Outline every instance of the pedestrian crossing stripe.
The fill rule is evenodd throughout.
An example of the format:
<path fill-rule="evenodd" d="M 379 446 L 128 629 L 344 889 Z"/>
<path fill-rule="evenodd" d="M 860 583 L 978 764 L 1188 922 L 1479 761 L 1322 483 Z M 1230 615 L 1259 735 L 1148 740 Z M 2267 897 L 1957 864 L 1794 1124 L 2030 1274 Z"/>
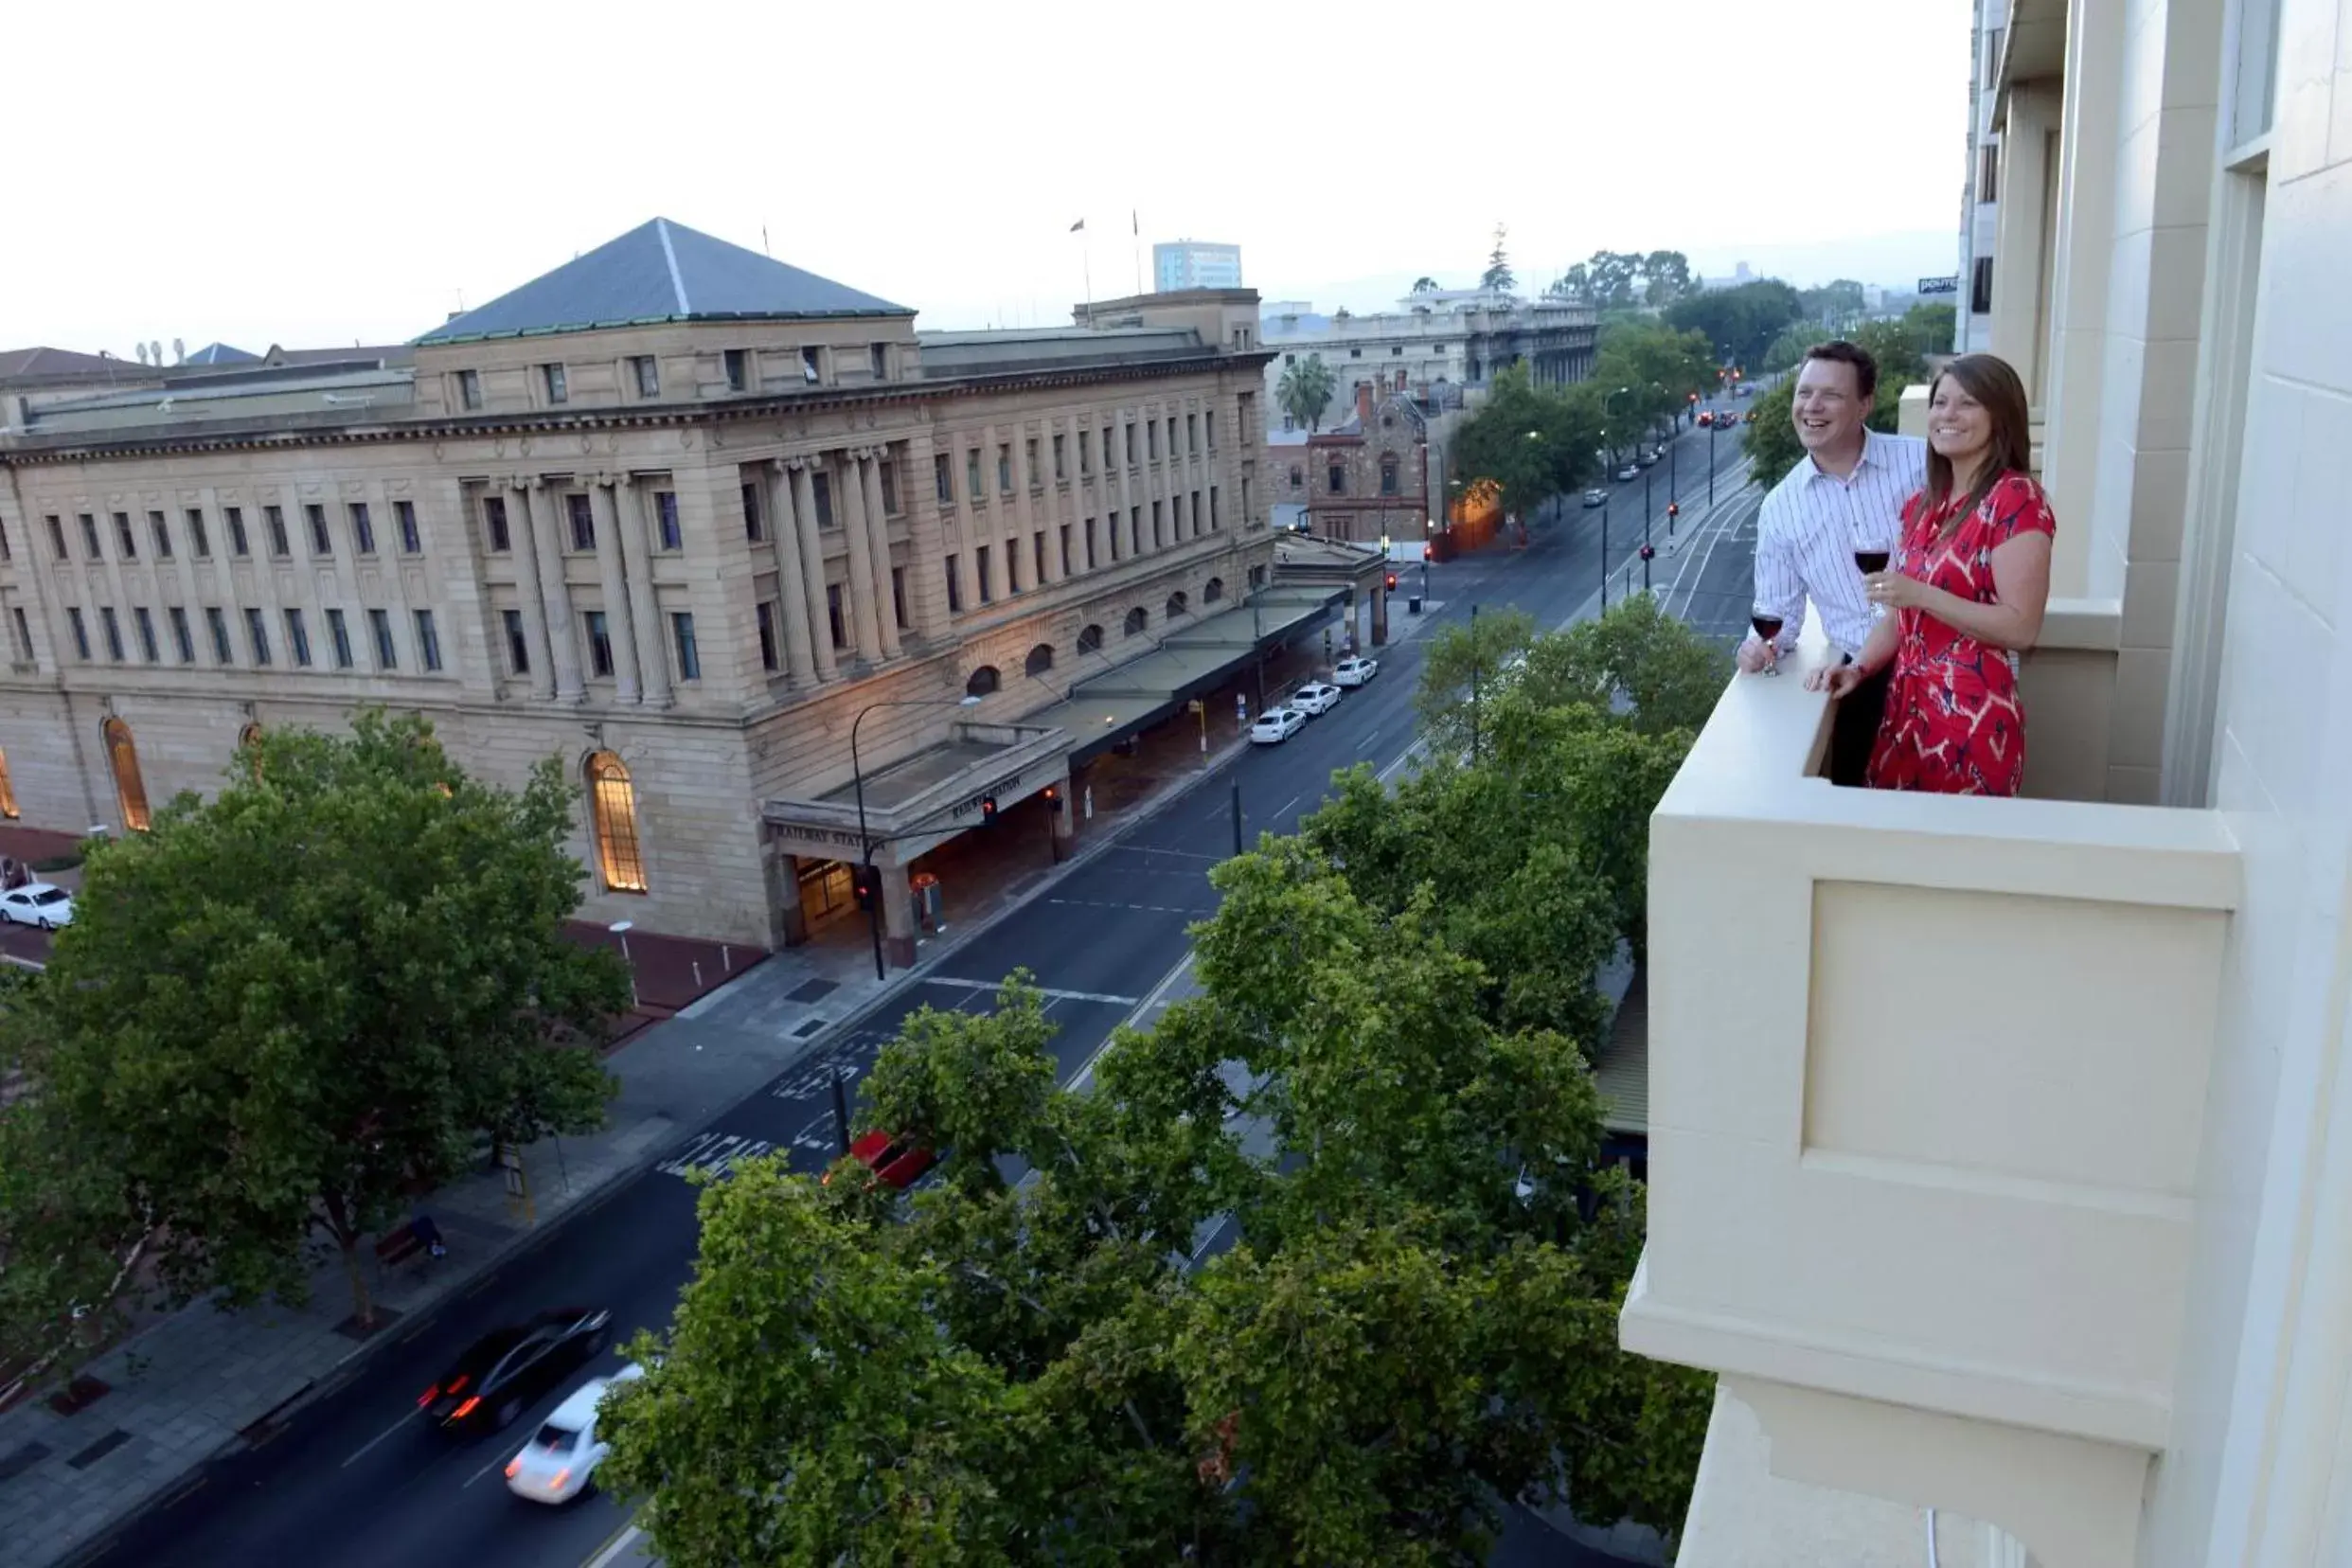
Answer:
<path fill-rule="evenodd" d="M 773 1152 L 776 1146 L 766 1140 L 712 1132 L 699 1133 L 677 1154 L 656 1166 L 657 1171 L 684 1179 L 696 1170 L 705 1171 L 716 1181 L 729 1176 L 737 1163 Z"/>

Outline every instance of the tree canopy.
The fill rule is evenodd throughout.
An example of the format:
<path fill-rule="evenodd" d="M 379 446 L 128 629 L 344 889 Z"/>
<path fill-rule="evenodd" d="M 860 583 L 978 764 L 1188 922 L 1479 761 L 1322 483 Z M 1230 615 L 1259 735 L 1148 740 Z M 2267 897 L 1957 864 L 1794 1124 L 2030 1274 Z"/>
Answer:
<path fill-rule="evenodd" d="M 1662 309 L 1695 290 L 1696 284 L 1684 253 L 1668 250 L 1619 253 L 1601 249 L 1585 262 L 1575 263 L 1562 276 L 1563 292 L 1589 297 L 1600 310 L 1628 310 L 1644 306 Z"/>
<path fill-rule="evenodd" d="M 1275 399 L 1293 423 L 1311 432 L 1318 430 L 1336 387 L 1336 375 L 1319 353 L 1310 353 L 1302 359 L 1295 359 L 1286 365 L 1276 383 Z"/>
<path fill-rule="evenodd" d="M 1652 437 L 1688 410 L 1690 393 L 1705 395 L 1716 387 L 1714 354 L 1704 334 L 1674 328 L 1654 319 L 1641 318 L 1606 324 L 1598 333 L 1594 368 L 1586 385 L 1601 411 L 1604 444 L 1615 452 Z"/>
<path fill-rule="evenodd" d="M 1506 228 L 1500 221 L 1495 226 L 1491 251 L 1480 283 L 1482 290 L 1507 292 L 1515 287 L 1516 278 L 1508 260 L 1506 247 Z"/>
<path fill-rule="evenodd" d="M 1525 519 L 1547 498 L 1579 488 L 1595 471 L 1595 453 L 1602 435 L 1591 400 L 1577 388 L 1537 387 L 1524 365 L 1512 365 L 1495 374 L 1487 400 L 1460 423 L 1450 445 L 1448 461 L 1453 481 L 1466 485 L 1485 478 L 1499 486 L 1505 508 Z"/>
<path fill-rule="evenodd" d="M 1766 351 L 1788 325 L 1801 316 L 1804 311 L 1796 290 L 1775 279 L 1764 279 L 1731 288 L 1694 294 L 1670 306 L 1666 312 L 1666 323 L 1680 330 L 1700 331 L 1718 352 L 1726 354 L 1732 364 L 1744 369 L 1760 367 Z"/>

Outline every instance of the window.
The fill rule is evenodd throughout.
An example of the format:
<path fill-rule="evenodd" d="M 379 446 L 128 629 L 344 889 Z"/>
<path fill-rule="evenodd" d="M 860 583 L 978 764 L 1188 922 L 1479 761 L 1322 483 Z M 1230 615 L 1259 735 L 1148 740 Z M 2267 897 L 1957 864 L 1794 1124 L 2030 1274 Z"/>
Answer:
<path fill-rule="evenodd" d="M 266 623 L 261 610 L 255 608 L 246 608 L 243 612 L 253 661 L 257 667 L 266 667 L 272 662 Z"/>
<path fill-rule="evenodd" d="M 1200 450 L 1198 438 L 1198 415 L 1188 412 L 1185 417 L 1185 449 L 1188 454 L 1197 454 Z"/>
<path fill-rule="evenodd" d="M 1401 345 L 1392 346 L 1392 356 L 1401 356 L 1403 352 L 1403 347 Z"/>
<path fill-rule="evenodd" d="M 355 553 L 362 556 L 372 556 L 377 552 L 369 508 L 366 503 L 349 503 L 347 508 Z"/>
<path fill-rule="evenodd" d="M 1169 595 L 1165 607 L 1165 614 L 1167 618 L 1174 618 L 1182 616 L 1188 613 L 1188 602 L 1186 595 L 1180 591 Z"/>
<path fill-rule="evenodd" d="M 370 609 L 366 613 L 370 627 L 379 668 L 387 671 L 397 668 L 397 650 L 388 610 L 381 609 Z"/>
<path fill-rule="evenodd" d="M 18 659 L 29 664 L 35 662 L 36 654 L 26 613 L 21 606 L 11 607 L 12 624 Z"/>
<path fill-rule="evenodd" d="M 771 672 L 778 671 L 780 661 L 773 601 L 762 600 L 756 604 L 756 620 L 762 668 Z"/>
<path fill-rule="evenodd" d="M 1163 505 L 1158 499 L 1150 503 L 1152 546 L 1155 550 L 1163 547 Z"/>
<path fill-rule="evenodd" d="M 899 516 L 900 508 L 896 479 L 896 461 L 885 457 L 878 460 L 876 465 L 884 516 Z"/>
<path fill-rule="evenodd" d="M 614 671 L 613 647 L 610 636 L 607 614 L 602 611 L 588 611 L 583 613 L 590 660 L 590 673 L 593 678 L 612 678 Z"/>
<path fill-rule="evenodd" d="M 990 603 L 994 596 L 990 571 L 990 547 L 986 545 L 979 545 L 974 550 L 975 569 L 979 601 L 983 604 Z"/>
<path fill-rule="evenodd" d="M 172 560 L 173 553 L 171 541 L 165 514 L 159 510 L 150 510 L 149 519 L 157 560 Z"/>
<path fill-rule="evenodd" d="M 598 751 L 587 758 L 586 771 L 591 818 L 602 878 L 609 891 L 643 893 L 648 889 L 637 831 L 633 784 L 629 773 L 615 754 Z"/>
<path fill-rule="evenodd" d="M 748 355 L 746 350 L 738 348 L 724 350 L 722 358 L 725 382 L 730 390 L 739 392 L 746 389 L 748 383 Z"/>
<path fill-rule="evenodd" d="M 1096 563 L 1096 519 L 1088 516 L 1083 523 L 1084 565 L 1088 571 L 1095 570 Z"/>
<path fill-rule="evenodd" d="M 1216 422 L 1214 409 L 1205 413 L 1203 417 L 1207 450 L 1213 453 L 1217 450 Z"/>
<path fill-rule="evenodd" d="M 1125 424 L 1125 445 L 1126 462 L 1131 468 L 1136 462 L 1135 426 L 1131 420 Z"/>
<path fill-rule="evenodd" d="M 1980 204 L 1997 202 L 1999 157 L 1999 143 L 1987 143 L 1980 146 L 1976 192 L 1975 199 Z"/>
<path fill-rule="evenodd" d="M 977 449 L 971 449 L 966 452 L 967 491 L 977 505 L 985 500 L 981 479 L 981 457 Z"/>
<path fill-rule="evenodd" d="M 193 553 L 199 559 L 208 559 L 211 553 L 208 535 L 202 509 L 198 508 L 188 508 L 185 513 Z"/>
<path fill-rule="evenodd" d="M 833 649 L 846 650 L 848 645 L 847 630 L 841 583 L 827 584 L 827 597 L 829 633 Z"/>
<path fill-rule="evenodd" d="M 1114 463 L 1114 432 L 1107 423 L 1101 430 L 1101 456 L 1106 472 L 1111 470 Z"/>
<path fill-rule="evenodd" d="M 498 496 L 485 496 L 482 503 L 485 530 L 489 549 L 493 553 L 507 553 L 512 548 L 506 500 Z"/>
<path fill-rule="evenodd" d="M 69 607 L 67 613 L 78 659 L 83 662 L 90 662 L 92 655 L 86 626 L 81 610 L 77 607 Z"/>
<path fill-rule="evenodd" d="M 1178 421 L 1173 415 L 1167 417 L 1167 454 L 1172 459 L 1177 455 L 1178 450 L 1177 442 Z"/>
<path fill-rule="evenodd" d="M 1140 554 L 1142 547 L 1142 508 L 1138 506 L 1131 509 L 1129 521 L 1130 554 Z"/>
<path fill-rule="evenodd" d="M 80 513 L 78 518 L 84 540 L 86 559 L 95 562 L 101 559 L 99 539 L 94 516 L 89 513 Z"/>
<path fill-rule="evenodd" d="M 1327 492 L 1333 494 L 1345 494 L 1345 470 L 1344 464 L 1332 463 L 1327 467 Z"/>
<path fill-rule="evenodd" d="M 205 614 L 217 663 L 225 667 L 233 664 L 233 652 L 225 612 L 222 607 L 206 607 Z"/>
<path fill-rule="evenodd" d="M 120 559 L 127 561 L 136 560 L 136 548 L 135 538 L 127 513 L 118 511 L 112 514 L 120 550 Z"/>
<path fill-rule="evenodd" d="M 264 508 L 265 526 L 269 538 L 271 555 L 276 559 L 286 559 L 292 554 L 282 508 L 273 505 Z"/>
<path fill-rule="evenodd" d="M 967 696 L 983 697 L 998 692 L 1001 688 L 1000 671 L 994 666 L 981 666 L 972 671 L 967 682 Z"/>
<path fill-rule="evenodd" d="M 837 526 L 832 502 L 829 472 L 817 470 L 811 473 L 811 491 L 818 527 L 827 530 Z"/>
<path fill-rule="evenodd" d="M 421 543 L 414 504 L 407 500 L 395 501 L 396 522 L 401 542 L 401 548 L 403 553 L 417 554 L 421 552 Z"/>
<path fill-rule="evenodd" d="M 1079 431 L 1077 437 L 1077 445 L 1081 477 L 1091 476 L 1092 470 L 1091 455 L 1092 449 L 1084 432 Z"/>
<path fill-rule="evenodd" d="M 310 503 L 305 508 L 314 557 L 325 558 L 332 556 L 331 542 L 323 506 Z"/>
<path fill-rule="evenodd" d="M 910 625 L 905 597 L 905 568 L 894 566 L 890 570 L 893 623 L 902 631 Z"/>
<path fill-rule="evenodd" d="M 876 343 L 869 347 L 871 375 L 877 381 L 887 381 L 889 373 L 889 353 L 887 344 Z"/>
<path fill-rule="evenodd" d="M 1238 416 L 1237 423 L 1239 429 L 1239 437 L 1245 447 L 1251 444 L 1253 431 L 1256 427 L 1255 419 L 1256 392 L 1241 392 L 1237 395 Z M 1215 431 L 1212 415 L 1212 421 L 1209 432 L 1209 446 L 1215 450 Z"/>
<path fill-rule="evenodd" d="M 1077 650 L 1081 653 L 1099 652 L 1104 643 L 1104 630 L 1099 624 L 1089 624 L 1081 630 L 1076 641 Z"/>
<path fill-rule="evenodd" d="M 1213 485 L 1208 490 L 1209 501 L 1210 526 L 1211 531 L 1218 531 L 1221 526 L 1219 504 L 1219 491 L 1217 487 Z"/>
<path fill-rule="evenodd" d="M 287 608 L 284 613 L 288 645 L 294 664 L 299 668 L 309 668 L 312 663 L 312 650 L 302 611 L 298 608 Z"/>
<path fill-rule="evenodd" d="M 1011 458 L 1011 449 L 1009 443 L 1000 443 L 997 448 L 996 461 L 997 483 L 1000 493 L 1010 494 L 1013 489 Z"/>
<path fill-rule="evenodd" d="M 1057 481 L 1067 479 L 1064 434 L 1057 433 L 1052 437 L 1052 449 L 1054 476 Z"/>
<path fill-rule="evenodd" d="M 119 663 L 125 661 L 125 652 L 116 614 L 113 607 L 101 607 L 99 614 L 105 643 L 110 659 L 114 662 Z"/>
<path fill-rule="evenodd" d="M 1053 668 L 1055 651 L 1051 645 L 1042 643 L 1032 648 L 1025 660 L 1025 673 L 1032 677 L 1042 676 Z"/>
<path fill-rule="evenodd" d="M 167 611 L 178 662 L 182 664 L 193 664 L 195 656 L 189 620 L 184 607 L 173 606 Z"/>
<path fill-rule="evenodd" d="M 1984 36 L 1983 87 L 1988 91 L 1996 84 L 2005 33 L 2005 28 L 1997 27 L 1987 29 Z"/>
<path fill-rule="evenodd" d="M 674 491 L 663 490 L 653 493 L 659 546 L 664 551 L 677 551 L 683 548 L 683 539 L 677 497 Z"/>
<path fill-rule="evenodd" d="M 683 682 L 700 680 L 699 653 L 692 615 L 688 613 L 672 613 L 670 619 L 678 668 L 678 679 Z"/>
<path fill-rule="evenodd" d="M 1987 314 L 1991 311 L 1994 270 L 1994 257 L 1983 256 L 1974 258 L 1972 269 L 1969 311 L 1975 314 Z"/>
<path fill-rule="evenodd" d="M 963 602 L 958 558 L 952 553 L 944 561 L 948 606 L 952 614 L 960 614 L 964 608 Z"/>
<path fill-rule="evenodd" d="M 434 615 L 430 609 L 419 609 L 414 612 L 414 626 L 420 663 L 425 671 L 437 672 L 443 668 Z"/>
<path fill-rule="evenodd" d="M 1264 588 L 1266 579 L 1266 568 L 1262 565 L 1249 567 L 1248 585 L 1252 592 Z"/>
<path fill-rule="evenodd" d="M 561 404 L 568 401 L 568 387 L 564 366 L 560 364 L 549 364 L 542 366 L 544 388 L 547 401 L 551 404 Z"/>
<path fill-rule="evenodd" d="M 1045 534 L 1042 529 L 1032 535 L 1032 563 L 1033 567 L 1032 587 L 1041 586 L 1046 579 L 1046 560 Z"/>
<path fill-rule="evenodd" d="M 457 373 L 460 406 L 465 411 L 478 411 L 482 406 L 482 396 L 478 371 L 465 368 Z"/>
<path fill-rule="evenodd" d="M 1383 456 L 1381 465 L 1380 490 L 1383 496 L 1397 496 L 1399 492 L 1399 472 L 1398 460 L 1393 456 Z"/>
<path fill-rule="evenodd" d="M 573 549 L 583 552 L 593 551 L 596 546 L 596 534 L 591 499 L 587 494 L 573 492 L 565 496 Z M 757 540 L 759 536 L 755 524 L 751 537 Z"/>
<path fill-rule="evenodd" d="M 1037 437 L 1026 437 L 1025 444 L 1026 475 L 1029 487 L 1034 490 L 1042 488 L 1042 475 L 1040 465 L 1040 447 Z"/>
<path fill-rule="evenodd" d="M 1065 523 L 1059 526 L 1057 544 L 1063 572 L 1067 574 L 1071 558 L 1070 552 L 1071 543 L 1071 526 Z"/>
<path fill-rule="evenodd" d="M 134 744 L 130 729 L 121 720 L 110 718 L 102 724 L 102 737 L 117 793 L 118 804 L 125 828 L 130 830 L 145 832 L 150 827 L 150 813 Z"/>
<path fill-rule="evenodd" d="M 765 536 L 758 487 L 756 483 L 747 483 L 740 486 L 739 494 L 747 541 L 760 543 Z M 574 524 L 576 536 L 579 528 L 577 516 Z M 593 543 L 593 533 L 589 544 L 580 547 L 591 547 Z M 577 498 L 585 501 L 585 496 Z"/>
<path fill-rule="evenodd" d="M 1130 638 L 1145 632 L 1148 622 L 1148 613 L 1142 606 L 1131 608 L 1125 618 L 1122 633 Z"/>
<path fill-rule="evenodd" d="M 326 613 L 336 668 L 353 668 L 355 660 L 346 615 L 341 608 L 329 608 Z"/>
<path fill-rule="evenodd" d="M 1362 347 L 1350 347 L 1348 356 L 1352 359 L 1360 359 L 1362 356 Z"/>
<path fill-rule="evenodd" d="M 1146 421 L 1147 455 L 1149 460 L 1156 461 L 1159 457 L 1158 421 L 1154 419 Z"/>
<path fill-rule="evenodd" d="M 508 656 L 510 675 L 523 676 L 529 672 L 529 648 L 522 613 L 515 608 L 502 611 L 501 619 Z"/>
<path fill-rule="evenodd" d="M 640 397 L 650 398 L 658 396 L 660 391 L 660 379 L 657 360 L 651 355 L 633 356 L 632 363 L 637 393 Z"/>
<path fill-rule="evenodd" d="M 151 664 L 159 662 L 159 650 L 151 611 L 145 607 L 134 607 L 134 621 L 144 661 Z"/>
<path fill-rule="evenodd" d="M 804 384 L 813 385 L 820 383 L 822 377 L 821 348 L 808 346 L 800 350 Z"/>
<path fill-rule="evenodd" d="M 954 498 L 953 493 L 952 465 L 949 455 L 937 453 L 935 456 L 935 489 L 936 499 L 941 505 L 952 505 Z"/>
<path fill-rule="evenodd" d="M 1221 579 L 1213 577 L 1203 585 L 1203 599 L 1204 604 L 1220 602 L 1223 596 L 1223 584 Z"/>
<path fill-rule="evenodd" d="M 248 536 L 241 507 L 229 507 L 224 508 L 223 516 L 229 532 L 232 554 L 241 559 L 248 557 L 250 552 Z"/>

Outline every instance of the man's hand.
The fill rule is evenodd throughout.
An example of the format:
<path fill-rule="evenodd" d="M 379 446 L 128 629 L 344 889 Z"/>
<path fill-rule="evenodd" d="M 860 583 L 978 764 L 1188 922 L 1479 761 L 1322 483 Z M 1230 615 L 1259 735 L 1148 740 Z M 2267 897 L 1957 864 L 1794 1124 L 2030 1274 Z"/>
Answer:
<path fill-rule="evenodd" d="M 1737 654 L 1737 667 L 1742 673 L 1757 674 L 1769 668 L 1777 668 L 1777 643 L 1768 642 L 1751 633 L 1738 648 Z"/>

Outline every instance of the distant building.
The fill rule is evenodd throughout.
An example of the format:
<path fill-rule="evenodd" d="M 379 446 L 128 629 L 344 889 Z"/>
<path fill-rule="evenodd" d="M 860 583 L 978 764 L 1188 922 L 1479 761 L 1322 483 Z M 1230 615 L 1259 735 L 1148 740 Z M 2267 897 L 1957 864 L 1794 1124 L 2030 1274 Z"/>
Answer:
<path fill-rule="evenodd" d="M 1405 296 L 1395 312 L 1318 315 L 1305 301 L 1261 306 L 1263 346 L 1277 352 L 1268 368 L 1267 416 L 1271 432 L 1292 420 L 1274 394 L 1288 365 L 1319 352 L 1334 373 L 1334 390 L 1327 410 L 1353 407 L 1361 387 L 1381 398 L 1401 391 L 1433 410 L 1459 407 L 1466 390 L 1483 389 L 1496 369 L 1526 362 L 1538 384 L 1559 385 L 1581 381 L 1591 372 L 1596 316 L 1590 302 L 1551 299 L 1525 300 L 1503 292 L 1432 290 Z"/>
<path fill-rule="evenodd" d="M 1967 167 L 1960 223 L 1953 352 L 1986 351 L 1993 338 L 1991 312 L 2001 154 L 1997 79 L 2007 18 L 2007 0 L 1976 0 Z"/>
<path fill-rule="evenodd" d="M 1155 292 L 1163 293 L 1200 288 L 1235 289 L 1242 285 L 1240 248 L 1234 244 L 1182 240 L 1153 244 Z"/>
<path fill-rule="evenodd" d="M 1699 281 L 1699 288 L 1703 292 L 1714 292 L 1735 288 L 1761 280 L 1745 260 L 1736 262 L 1734 271 L 1730 276 L 1708 277 L 1702 277 Z"/>
<path fill-rule="evenodd" d="M 1367 543 L 1423 540 L 1432 515 L 1427 419 L 1409 395 L 1393 391 L 1379 398 L 1365 383 L 1355 390 L 1356 406 L 1345 421 L 1301 439 L 1301 433 L 1269 436 L 1267 447 L 1271 494 L 1278 516 L 1286 506 L 1304 509 L 1293 514 L 1315 537 Z"/>

